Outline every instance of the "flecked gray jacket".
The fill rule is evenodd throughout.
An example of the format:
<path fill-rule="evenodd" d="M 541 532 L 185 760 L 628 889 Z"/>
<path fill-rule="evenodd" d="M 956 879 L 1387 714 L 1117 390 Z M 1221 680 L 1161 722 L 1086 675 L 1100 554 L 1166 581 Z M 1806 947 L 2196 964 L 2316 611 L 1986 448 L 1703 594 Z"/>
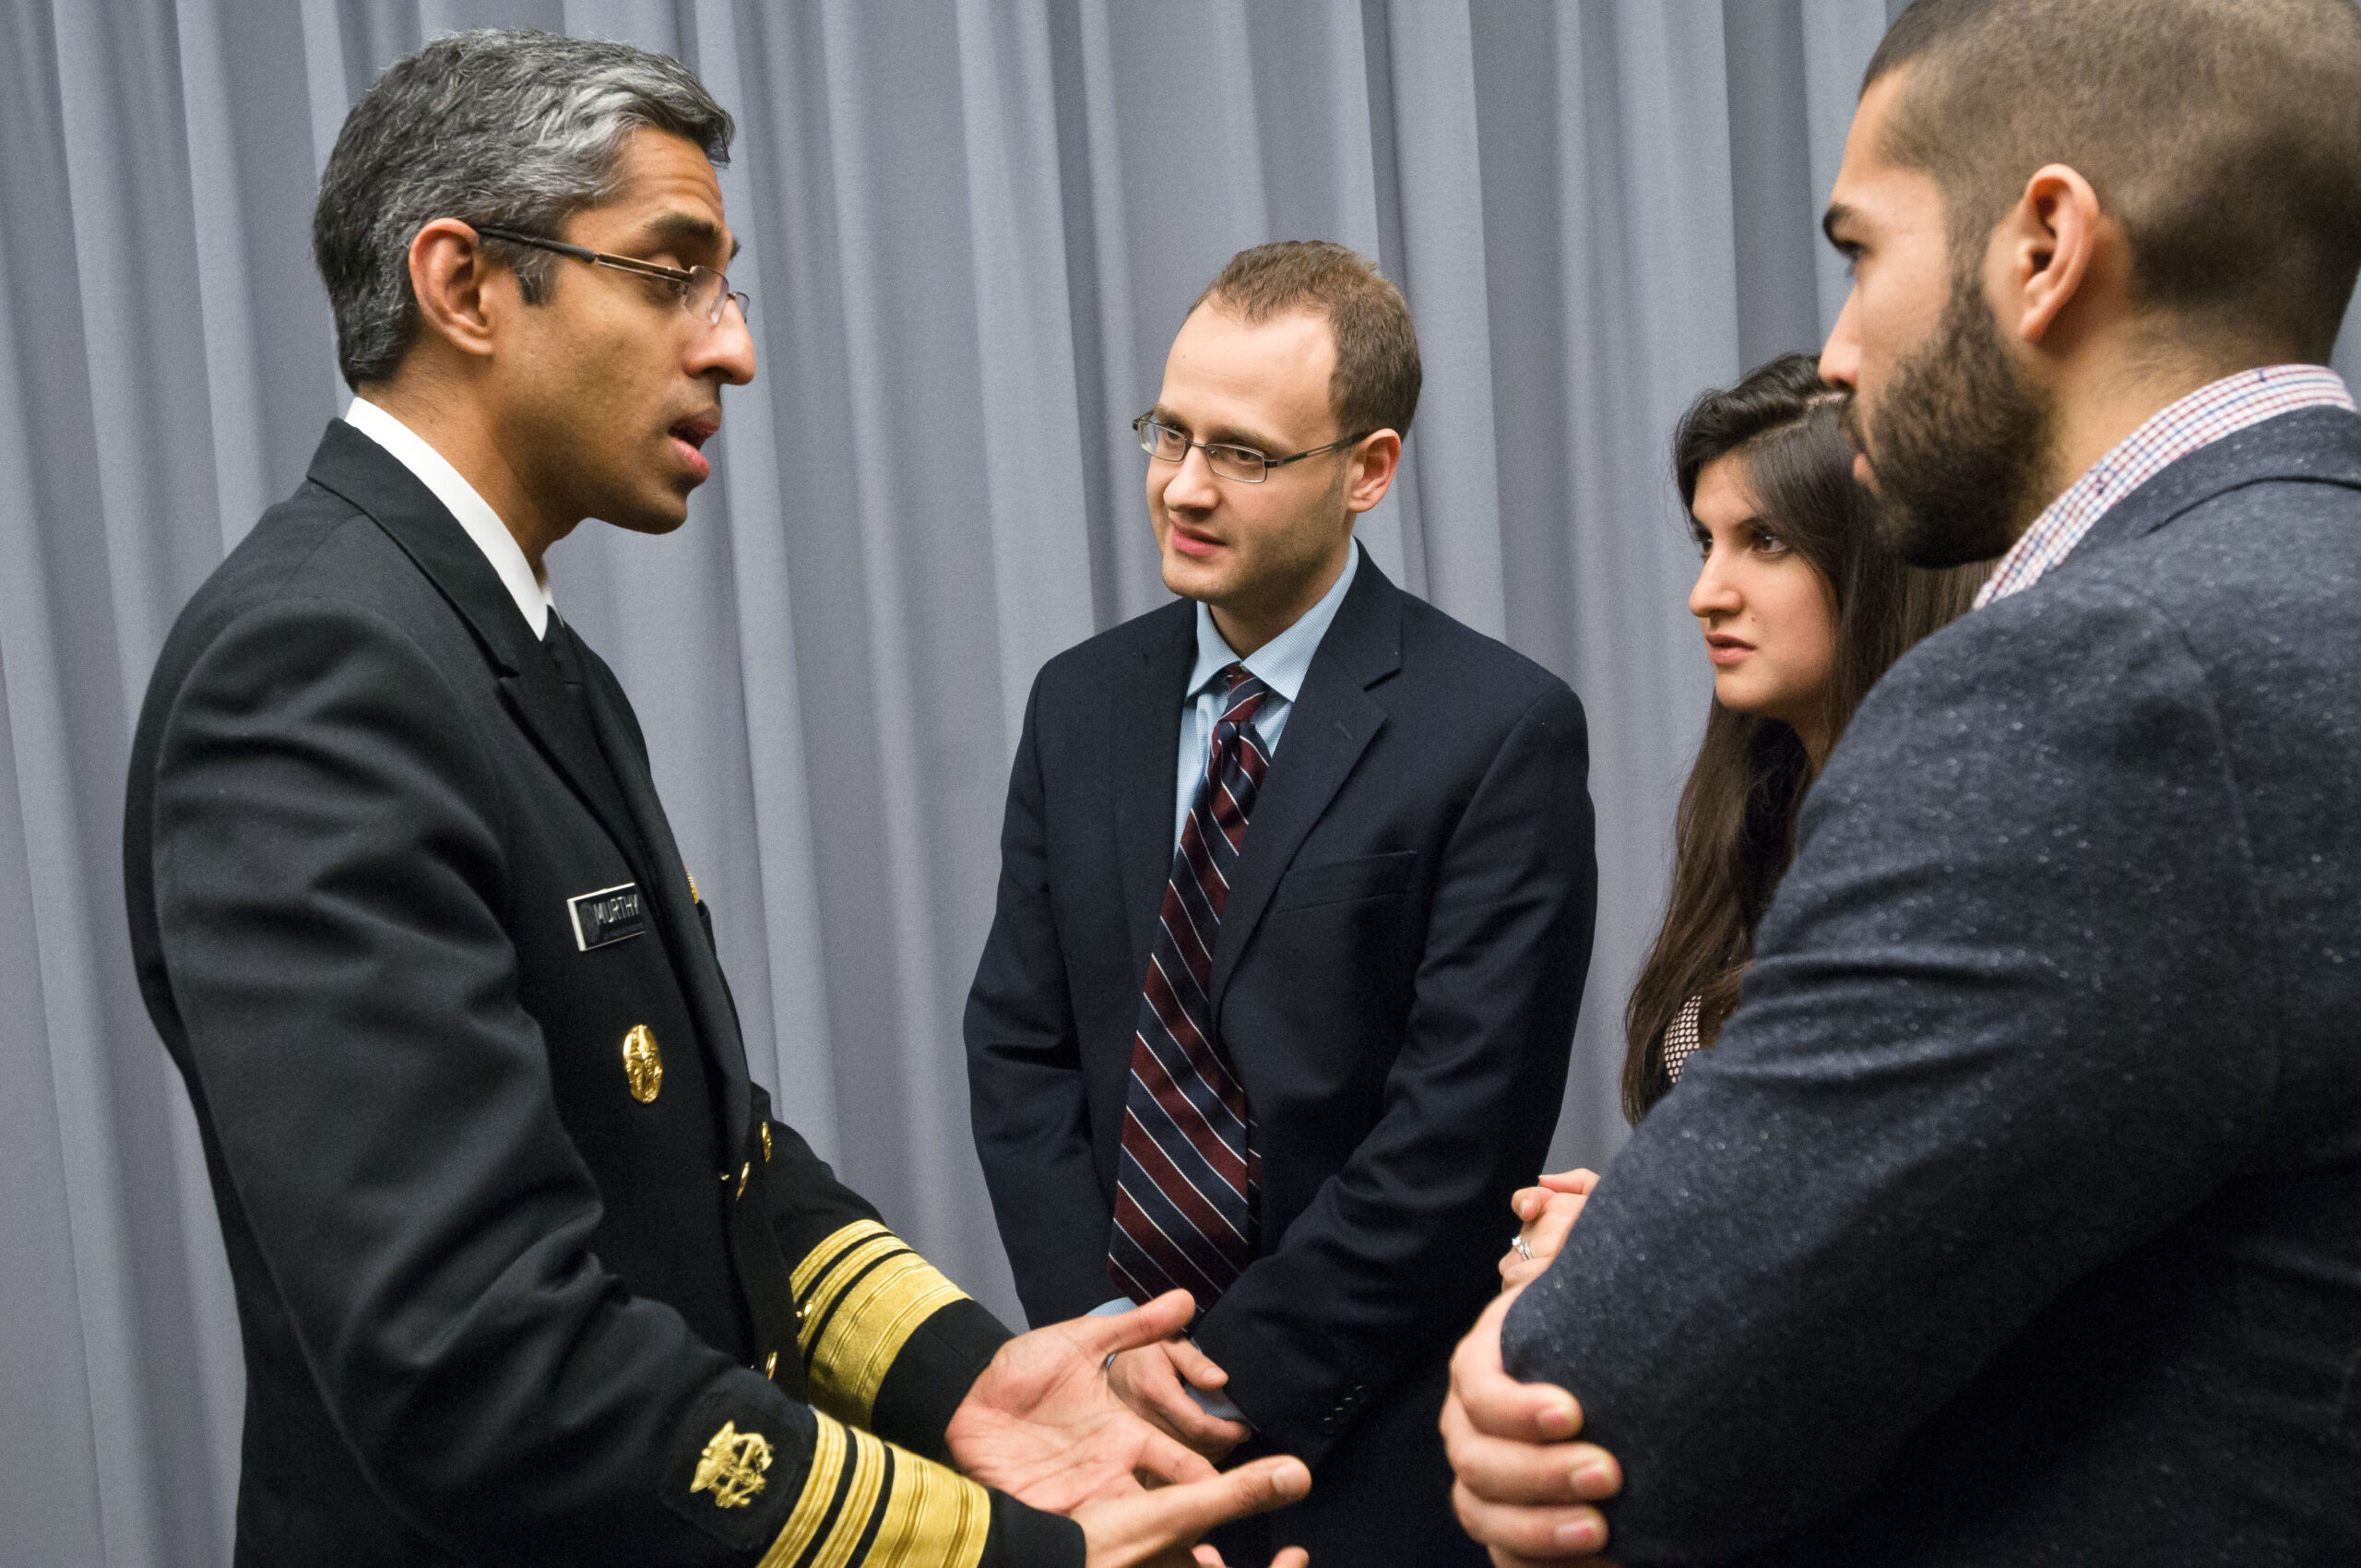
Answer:
<path fill-rule="evenodd" d="M 2182 458 L 2121 502 L 2044 580 L 1921 643 L 1870 694 L 1805 807 L 1797 858 L 1764 925 L 1738 1012 L 1612 1165 L 1559 1259 L 1508 1318 L 1510 1369 L 1572 1388 L 1628 1479 L 1608 1518 L 1623 1563 L 2130 1564 L 2361 1563 L 2361 418 L 2317 410 L 2282 416 Z"/>

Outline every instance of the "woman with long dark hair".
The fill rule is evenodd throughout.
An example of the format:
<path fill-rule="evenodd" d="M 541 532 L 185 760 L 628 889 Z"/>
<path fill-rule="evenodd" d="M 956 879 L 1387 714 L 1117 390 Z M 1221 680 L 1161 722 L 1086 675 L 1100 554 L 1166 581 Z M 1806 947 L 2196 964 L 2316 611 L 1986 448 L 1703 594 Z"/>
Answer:
<path fill-rule="evenodd" d="M 1854 448 L 1842 429 L 1843 395 L 1821 382 L 1812 356 L 1790 353 L 1755 369 L 1730 388 L 1703 394 L 1681 419 L 1674 440 L 1675 475 L 1703 563 L 1690 600 L 1715 666 L 1715 696 L 1676 816 L 1674 866 L 1665 919 L 1627 1004 L 1623 1108 L 1634 1123 L 1672 1087 L 1690 1051 L 1710 1046 L 1737 1003 L 1739 978 L 1751 956 L 1755 931 L 1794 853 L 1795 822 L 1811 781 L 1873 683 L 1913 644 L 1965 611 L 1987 567 L 1935 572 L 1907 566 L 1878 529 L 1872 497 L 1853 478 Z"/>
<path fill-rule="evenodd" d="M 1762 364 L 1729 388 L 1703 393 L 1680 420 L 1674 440 L 1675 476 L 1701 554 L 1701 572 L 1689 598 L 1714 667 L 1714 692 L 1702 743 L 1676 812 L 1674 864 L 1665 917 L 1626 1006 L 1622 1107 L 1634 1124 L 1674 1087 L 1690 1055 L 1712 1046 L 1736 1003 L 1757 929 L 1793 856 L 1796 819 L 1812 781 L 1871 685 L 1910 646 L 1965 611 L 1988 566 L 1929 572 L 1907 566 L 1880 533 L 1872 497 L 1853 478 L 1854 447 L 1841 426 L 1845 396 L 1821 380 L 1814 357 L 1796 352 Z M 1593 1178 L 1588 1170 L 1548 1175 L 1513 1200 L 1525 1229 L 1501 1266 L 1509 1285 L 1531 1277 L 1554 1254 Z"/>

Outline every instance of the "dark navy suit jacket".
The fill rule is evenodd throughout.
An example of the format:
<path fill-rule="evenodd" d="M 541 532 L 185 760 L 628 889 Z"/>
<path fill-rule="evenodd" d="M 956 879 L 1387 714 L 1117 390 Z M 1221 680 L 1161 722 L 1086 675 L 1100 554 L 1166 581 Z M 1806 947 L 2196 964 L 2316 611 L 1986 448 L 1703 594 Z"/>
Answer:
<path fill-rule="evenodd" d="M 1560 680 L 1394 587 L 1366 557 L 1308 671 L 1254 811 L 1214 954 L 1211 1005 L 1253 1106 L 1263 1253 L 1193 1330 L 1267 1446 L 1304 1456 L 1315 1475 L 1309 1501 L 1219 1538 L 1230 1561 L 1249 1560 L 1258 1530 L 1341 1563 L 1483 1561 L 1452 1519 L 1436 1421 L 1448 1348 L 1498 1287 L 1493 1265 L 1513 1226 L 1506 1196 L 1538 1169 L 1558 1114 L 1590 944 L 1596 878 L 1582 707 Z M 1037 1324 L 1087 1311 L 1115 1295 L 1105 1264 L 1132 1044 L 1152 931 L 1173 856 L 1174 771 L 1184 686 L 1196 652 L 1193 604 L 1182 600 L 1116 628 L 1054 659 L 1038 678 L 1012 774 L 998 909 L 966 1014 L 976 1138 L 1021 1298 Z"/>
<path fill-rule="evenodd" d="M 2361 419 L 2319 410 L 2283 416 L 2188 456 L 2128 496 L 2045 578 L 1920 644 L 1869 695 L 1815 789 L 1737 1015 L 1611 1167 L 1555 1265 L 1510 1313 L 1511 1370 L 1570 1387 L 1628 1477 L 1608 1516 L 1623 1562 L 2326 1564 L 2361 1563 Z"/>

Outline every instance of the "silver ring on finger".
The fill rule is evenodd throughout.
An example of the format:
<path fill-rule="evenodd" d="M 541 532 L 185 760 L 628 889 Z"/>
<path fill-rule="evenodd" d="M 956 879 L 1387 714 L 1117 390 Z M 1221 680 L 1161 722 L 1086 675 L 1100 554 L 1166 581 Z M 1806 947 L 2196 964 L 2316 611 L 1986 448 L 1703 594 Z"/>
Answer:
<path fill-rule="evenodd" d="M 1513 1248 L 1526 1262 L 1537 1261 L 1525 1236 L 1521 1232 L 1513 1241 Z"/>

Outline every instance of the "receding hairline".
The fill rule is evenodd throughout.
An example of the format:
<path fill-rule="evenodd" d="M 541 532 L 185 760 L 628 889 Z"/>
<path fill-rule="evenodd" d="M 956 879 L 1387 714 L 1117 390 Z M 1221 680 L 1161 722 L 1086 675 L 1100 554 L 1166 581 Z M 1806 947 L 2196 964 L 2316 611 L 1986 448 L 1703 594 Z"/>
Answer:
<path fill-rule="evenodd" d="M 1188 315 L 1192 316 L 1202 310 L 1209 310 L 1251 327 L 1258 327 L 1298 316 L 1324 324 L 1333 346 L 1337 329 L 1334 315 L 1324 302 L 1310 295 L 1268 303 L 1239 299 L 1210 286 L 1192 306 Z"/>

